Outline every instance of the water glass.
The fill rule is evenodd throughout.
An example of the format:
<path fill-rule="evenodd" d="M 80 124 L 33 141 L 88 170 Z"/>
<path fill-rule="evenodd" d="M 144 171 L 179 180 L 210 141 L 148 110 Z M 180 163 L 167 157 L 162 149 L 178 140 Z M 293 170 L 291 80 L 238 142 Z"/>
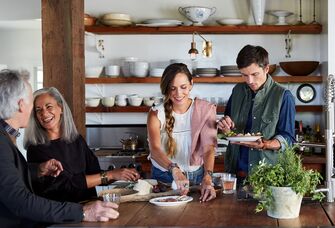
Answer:
<path fill-rule="evenodd" d="M 120 204 L 121 200 L 121 194 L 119 193 L 105 193 L 101 196 L 103 197 L 103 201 L 108 202 L 112 202 L 118 205 Z"/>
<path fill-rule="evenodd" d="M 223 193 L 226 194 L 233 194 L 236 188 L 236 176 L 230 173 L 223 173 L 221 178 L 222 184 Z"/>
<path fill-rule="evenodd" d="M 185 175 L 189 182 L 189 185 L 192 186 L 196 184 L 196 180 L 195 177 L 196 179 L 196 174 L 193 172 L 186 171 L 185 174 Z"/>

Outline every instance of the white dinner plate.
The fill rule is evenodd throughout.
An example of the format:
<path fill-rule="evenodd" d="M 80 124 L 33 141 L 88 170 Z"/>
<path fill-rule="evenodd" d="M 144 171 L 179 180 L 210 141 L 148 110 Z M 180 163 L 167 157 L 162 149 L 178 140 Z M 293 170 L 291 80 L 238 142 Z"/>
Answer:
<path fill-rule="evenodd" d="M 182 200 L 174 202 L 163 202 L 161 201 L 170 198 L 176 199 L 176 198 L 181 196 L 177 195 L 175 196 L 167 196 L 154 198 L 150 199 L 150 201 L 149 202 L 155 205 L 160 206 L 177 206 L 182 205 L 189 202 L 193 200 L 193 198 L 189 196 L 182 198 Z"/>
<path fill-rule="evenodd" d="M 182 21 L 171 19 L 149 19 L 145 20 L 141 23 L 144 24 L 149 24 L 162 23 L 177 24 L 182 24 Z"/>
<path fill-rule="evenodd" d="M 223 18 L 216 21 L 218 22 L 218 23 L 222 25 L 239 25 L 244 23 L 244 20 L 243 19 L 235 18 Z"/>
<path fill-rule="evenodd" d="M 175 27 L 181 25 L 181 23 L 149 23 L 147 24 L 136 24 L 136 26 L 152 27 Z"/>
<path fill-rule="evenodd" d="M 227 140 L 234 142 L 252 142 L 257 140 L 261 138 L 263 136 L 234 136 L 230 137 L 226 137 Z"/>

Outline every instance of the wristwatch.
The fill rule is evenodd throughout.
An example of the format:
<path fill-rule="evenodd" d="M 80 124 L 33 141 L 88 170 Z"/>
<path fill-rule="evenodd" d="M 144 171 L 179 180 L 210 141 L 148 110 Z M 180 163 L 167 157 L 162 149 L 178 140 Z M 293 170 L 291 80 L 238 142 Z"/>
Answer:
<path fill-rule="evenodd" d="M 205 174 L 208 174 L 212 179 L 213 177 L 213 171 L 209 170 L 206 170 Z"/>
<path fill-rule="evenodd" d="M 178 164 L 176 163 L 170 163 L 168 167 L 168 170 L 171 174 L 172 172 L 173 168 L 179 168 Z"/>
<path fill-rule="evenodd" d="M 108 185 L 109 181 L 107 174 L 107 172 L 103 170 L 100 172 L 101 184 L 104 185 Z"/>

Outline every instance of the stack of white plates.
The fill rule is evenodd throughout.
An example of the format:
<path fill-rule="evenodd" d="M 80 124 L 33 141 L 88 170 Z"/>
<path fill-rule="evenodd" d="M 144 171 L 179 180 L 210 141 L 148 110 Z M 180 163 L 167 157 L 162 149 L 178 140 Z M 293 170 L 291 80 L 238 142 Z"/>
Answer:
<path fill-rule="evenodd" d="M 212 77 L 217 75 L 217 69 L 215 68 L 196 68 L 196 75 L 200 76 L 201 77 Z"/>
<path fill-rule="evenodd" d="M 135 24 L 138 26 L 153 27 L 160 27 L 173 26 L 177 26 L 182 24 L 182 21 L 171 19 L 148 19 L 139 24 Z"/>
<path fill-rule="evenodd" d="M 130 15 L 121 13 L 107 13 L 102 16 L 100 20 L 104 25 L 113 26 L 127 26 L 132 24 Z"/>
<path fill-rule="evenodd" d="M 220 69 L 220 74 L 223 75 L 227 75 L 232 76 L 234 75 L 239 76 L 241 75 L 239 70 L 236 65 L 228 65 L 224 66 L 221 66 Z"/>
<path fill-rule="evenodd" d="M 153 77 L 162 77 L 163 73 L 165 69 L 163 68 L 151 68 L 150 71 L 149 75 Z"/>

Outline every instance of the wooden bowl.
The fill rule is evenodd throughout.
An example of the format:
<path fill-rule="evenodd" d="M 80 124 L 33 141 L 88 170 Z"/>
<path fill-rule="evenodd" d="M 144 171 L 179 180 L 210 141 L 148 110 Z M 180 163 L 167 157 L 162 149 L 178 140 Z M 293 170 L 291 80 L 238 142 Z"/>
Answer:
<path fill-rule="evenodd" d="M 319 65 L 319 62 L 317 61 L 290 61 L 288 62 L 280 62 L 279 64 L 283 71 L 292 76 L 306 76 L 310 74 L 316 70 Z"/>
<path fill-rule="evenodd" d="M 85 14 L 84 19 L 84 25 L 87 26 L 92 26 L 96 24 L 96 20 L 98 19 L 87 14 Z"/>
<path fill-rule="evenodd" d="M 269 68 L 268 74 L 272 75 L 276 70 L 276 64 L 271 64 L 270 63 Z"/>

